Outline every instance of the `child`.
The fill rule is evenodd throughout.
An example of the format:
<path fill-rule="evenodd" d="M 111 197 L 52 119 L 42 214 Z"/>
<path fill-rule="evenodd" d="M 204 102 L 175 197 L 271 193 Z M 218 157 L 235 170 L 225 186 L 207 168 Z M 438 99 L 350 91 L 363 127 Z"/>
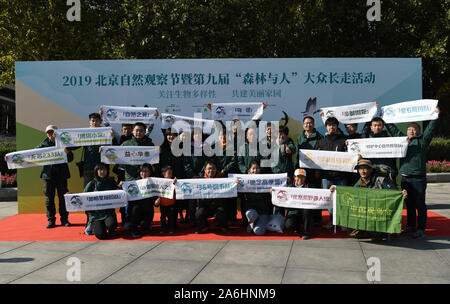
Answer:
<path fill-rule="evenodd" d="M 285 224 L 285 229 L 292 229 L 298 234 L 300 234 L 302 222 L 304 227 L 304 231 L 302 239 L 305 240 L 310 238 L 311 230 L 311 225 L 313 210 L 311 209 L 288 209 Z M 294 173 L 294 183 L 289 187 L 308 188 L 306 181 L 306 169 L 296 169 Z"/>
<path fill-rule="evenodd" d="M 160 196 L 155 202 L 155 206 L 160 206 L 161 216 L 161 233 L 166 233 L 168 227 L 169 234 L 173 234 L 176 227 L 177 216 L 176 199 L 176 195 L 174 191 L 174 195 L 172 199 L 165 198 Z M 162 173 L 163 177 L 168 179 L 172 179 L 173 175 L 173 169 L 171 166 L 167 166 L 162 169 Z M 177 179 L 175 178 L 172 183 L 175 184 Z"/>
<path fill-rule="evenodd" d="M 256 235 L 260 236 L 265 234 L 267 224 L 269 220 L 269 216 L 271 209 L 270 194 L 266 193 L 244 193 L 244 205 L 245 215 L 248 221 L 247 231 L 252 232 Z M 261 174 L 261 169 L 259 163 L 256 161 L 251 161 L 249 171 L 248 169 L 248 174 Z"/>
<path fill-rule="evenodd" d="M 97 238 L 102 240 L 107 238 L 108 232 L 111 236 L 114 232 L 117 227 L 117 221 L 116 214 L 114 209 L 105 209 L 103 210 L 98 210 L 86 211 L 88 218 L 88 224 L 90 228 Z M 114 190 L 118 189 L 117 183 L 113 178 L 109 176 L 109 172 L 107 165 L 101 163 L 96 165 L 94 169 L 94 179 L 87 184 L 83 192 L 90 192 L 101 191 Z"/>
<path fill-rule="evenodd" d="M 228 229 L 227 220 L 227 203 L 226 199 L 214 198 L 212 199 L 199 199 L 199 207 L 196 213 L 196 219 L 199 227 L 196 233 L 201 234 L 207 232 L 207 219 L 214 216 L 216 224 L 225 232 L 228 233 L 232 232 Z M 221 177 L 214 162 L 210 161 L 206 161 L 205 165 L 205 169 L 204 178 L 216 178 Z"/>

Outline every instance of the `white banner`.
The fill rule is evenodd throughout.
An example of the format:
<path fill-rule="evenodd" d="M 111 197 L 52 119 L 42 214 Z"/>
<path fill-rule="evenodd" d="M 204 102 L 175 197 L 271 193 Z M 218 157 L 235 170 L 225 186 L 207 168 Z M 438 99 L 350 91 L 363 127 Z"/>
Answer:
<path fill-rule="evenodd" d="M 333 203 L 332 194 L 330 190 L 326 189 L 304 188 L 296 187 L 274 187 L 272 193 L 272 204 L 277 206 L 286 208 L 307 209 L 330 209 L 333 207 Z"/>
<path fill-rule="evenodd" d="M 438 118 L 438 113 L 435 112 L 438 102 L 438 100 L 425 99 L 419 100 L 404 102 L 382 107 L 382 114 L 381 116 L 385 123 L 393 123 L 412 122 L 419 121 L 434 120 Z"/>
<path fill-rule="evenodd" d="M 98 128 L 85 128 L 63 129 L 59 129 L 55 130 L 55 138 L 56 146 L 63 147 L 76 147 L 80 146 L 101 145 L 108 145 L 112 144 L 112 128 L 108 127 L 100 127 Z"/>
<path fill-rule="evenodd" d="M 376 102 L 369 102 L 365 103 L 334 107 L 321 108 L 323 114 L 321 117 L 324 123 L 330 117 L 336 117 L 339 122 L 344 124 L 359 123 L 371 121 L 371 119 L 377 114 L 377 109 Z"/>
<path fill-rule="evenodd" d="M 354 153 L 360 154 L 364 158 L 402 158 L 406 157 L 407 150 L 408 146 L 407 137 L 384 137 L 382 138 L 372 138 L 356 139 L 348 140 L 348 151 Z"/>
<path fill-rule="evenodd" d="M 101 162 L 108 164 L 119 164 L 138 165 L 146 163 L 150 164 L 154 164 L 159 163 L 159 146 L 101 146 Z"/>
<path fill-rule="evenodd" d="M 162 120 L 161 127 L 162 129 L 166 129 L 173 128 L 177 130 L 187 130 L 191 131 L 195 127 L 203 128 L 205 134 L 210 134 L 214 124 L 214 120 L 209 120 L 190 117 L 176 115 L 163 113 L 161 115 L 161 122 Z"/>
<path fill-rule="evenodd" d="M 306 168 L 324 170 L 338 171 L 349 172 L 357 172 L 354 168 L 356 166 L 358 159 L 358 153 L 343 152 L 331 151 L 315 150 L 299 149 L 299 168 Z"/>
<path fill-rule="evenodd" d="M 176 198 L 181 200 L 184 199 L 203 199 L 220 198 L 237 197 L 237 186 L 235 178 L 213 178 L 209 179 L 179 179 L 175 185 L 176 189 Z"/>
<path fill-rule="evenodd" d="M 87 211 L 98 210 L 110 209 L 124 207 L 127 205 L 127 195 L 125 191 L 121 190 L 113 190 L 109 191 L 105 191 L 89 192 L 73 194 L 64 194 L 67 212 Z"/>
<path fill-rule="evenodd" d="M 238 192 L 268 193 L 272 187 L 283 187 L 287 185 L 287 173 L 282 173 L 280 174 L 228 174 L 229 178 L 239 179 Z"/>
<path fill-rule="evenodd" d="M 64 151 L 64 148 L 56 147 L 49 147 L 45 148 L 42 148 L 27 150 L 13 152 L 6 154 L 8 170 L 9 169 L 26 168 L 31 167 L 67 163 L 67 155 Z"/>
<path fill-rule="evenodd" d="M 257 120 L 262 118 L 263 112 L 263 103 L 215 103 L 211 105 L 211 115 L 213 120 L 231 121 L 237 119 L 242 121 Z"/>
<path fill-rule="evenodd" d="M 173 197 L 175 187 L 172 179 L 159 178 L 155 178 L 151 177 L 153 178 L 139 179 L 139 180 L 123 182 L 122 189 L 127 192 L 128 197 L 128 201 L 133 201 L 156 196 L 161 197 L 172 199 Z"/>
<path fill-rule="evenodd" d="M 142 107 L 132 107 L 116 106 L 112 106 L 102 105 L 101 108 L 104 114 L 102 115 L 104 122 L 112 124 L 133 124 L 137 122 L 141 122 L 147 124 L 153 124 L 156 117 L 157 108 Z"/>

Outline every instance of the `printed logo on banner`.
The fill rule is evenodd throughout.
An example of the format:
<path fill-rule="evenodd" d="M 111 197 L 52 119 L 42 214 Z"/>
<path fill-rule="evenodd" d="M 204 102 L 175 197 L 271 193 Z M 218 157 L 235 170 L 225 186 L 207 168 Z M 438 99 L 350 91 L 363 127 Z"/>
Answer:
<path fill-rule="evenodd" d="M 277 199 L 281 201 L 281 202 L 285 202 L 289 200 L 288 199 L 287 192 L 284 190 L 280 190 L 277 194 Z"/>
<path fill-rule="evenodd" d="M 184 183 L 181 185 L 181 189 L 184 194 L 192 194 L 192 189 L 189 183 Z"/>
<path fill-rule="evenodd" d="M 239 182 L 238 186 L 238 190 L 240 190 L 244 188 L 244 183 L 245 185 L 244 179 L 243 179 L 240 177 L 238 177 Z"/>
<path fill-rule="evenodd" d="M 109 160 L 113 161 L 119 157 L 116 154 L 116 150 L 111 148 L 110 148 L 108 149 L 107 149 L 105 153 L 105 158 L 106 156 Z"/>
<path fill-rule="evenodd" d="M 304 159 L 305 163 L 306 162 L 314 163 L 313 158 L 311 153 L 306 153 Z"/>
<path fill-rule="evenodd" d="M 336 116 L 335 115 L 335 114 L 333 110 L 328 110 L 325 115 L 327 119 L 328 118 Z"/>
<path fill-rule="evenodd" d="M 76 195 L 72 197 L 70 202 L 72 202 L 70 203 L 78 208 L 80 208 L 83 204 L 82 200 L 81 200 L 80 196 Z"/>
<path fill-rule="evenodd" d="M 139 193 L 139 189 L 137 185 L 135 184 L 130 184 L 127 189 L 127 193 L 131 196 L 137 196 Z"/>
<path fill-rule="evenodd" d="M 225 108 L 222 106 L 218 106 L 215 111 L 218 116 L 225 116 L 226 114 Z"/>
<path fill-rule="evenodd" d="M 117 117 L 117 112 L 113 109 L 108 109 L 106 113 L 106 117 L 110 120 L 115 120 Z"/>
<path fill-rule="evenodd" d="M 25 162 L 23 159 L 22 155 L 18 154 L 14 154 L 12 157 L 12 161 L 15 165 L 16 164 L 20 165 Z"/>
<path fill-rule="evenodd" d="M 359 143 L 355 142 L 352 142 L 349 147 L 351 151 L 352 152 L 357 153 L 361 152 Z"/>
<path fill-rule="evenodd" d="M 68 144 L 66 143 L 70 143 L 72 139 L 68 132 L 63 132 L 60 134 L 60 138 L 62 142 Z"/>
<path fill-rule="evenodd" d="M 395 112 L 392 107 L 388 107 L 384 109 L 384 115 L 389 117 L 390 116 L 395 116 Z"/>
<path fill-rule="evenodd" d="M 351 194 L 347 192 L 345 193 L 343 193 L 342 198 L 343 198 L 343 202 L 349 205 L 351 205 L 354 201 L 354 196 Z"/>

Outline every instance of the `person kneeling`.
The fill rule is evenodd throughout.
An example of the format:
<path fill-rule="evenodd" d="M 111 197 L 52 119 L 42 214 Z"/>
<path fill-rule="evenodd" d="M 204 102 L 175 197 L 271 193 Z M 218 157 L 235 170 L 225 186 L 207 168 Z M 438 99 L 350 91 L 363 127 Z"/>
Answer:
<path fill-rule="evenodd" d="M 226 199 L 215 198 L 211 199 L 199 199 L 199 207 L 196 213 L 196 220 L 199 226 L 198 230 L 195 232 L 198 234 L 202 234 L 207 232 L 207 222 L 208 218 L 214 217 L 217 226 L 219 226 L 225 233 L 229 233 L 232 231 L 228 228 L 227 221 L 227 203 Z M 221 177 L 214 162 L 208 161 L 205 164 L 205 169 L 204 178 L 216 178 Z"/>
<path fill-rule="evenodd" d="M 113 234 L 117 226 L 117 219 L 115 209 L 105 209 L 103 210 L 98 210 L 86 211 L 88 218 L 88 225 L 90 224 L 91 229 L 94 234 L 98 239 L 102 240 L 107 238 L 109 231 L 109 235 Z M 87 184 L 83 192 L 91 192 L 102 191 L 115 190 L 119 189 L 117 184 L 114 178 L 110 177 L 107 166 L 101 163 L 95 166 L 94 171 L 94 179 Z"/>

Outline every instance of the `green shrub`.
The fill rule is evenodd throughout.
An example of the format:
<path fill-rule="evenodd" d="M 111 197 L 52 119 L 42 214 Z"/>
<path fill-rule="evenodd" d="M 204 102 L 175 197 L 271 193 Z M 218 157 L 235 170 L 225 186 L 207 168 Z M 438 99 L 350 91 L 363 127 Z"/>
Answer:
<path fill-rule="evenodd" d="M 16 170 L 9 170 L 5 161 L 4 160 L 5 155 L 12 152 L 16 151 L 16 147 L 15 143 L 8 142 L 4 141 L 0 141 L 0 171 L 3 175 L 4 174 L 6 173 L 10 175 L 16 173 Z"/>
<path fill-rule="evenodd" d="M 428 148 L 427 157 L 428 160 L 442 161 L 446 160 L 450 160 L 450 139 L 436 138 L 431 141 L 431 142 Z"/>

